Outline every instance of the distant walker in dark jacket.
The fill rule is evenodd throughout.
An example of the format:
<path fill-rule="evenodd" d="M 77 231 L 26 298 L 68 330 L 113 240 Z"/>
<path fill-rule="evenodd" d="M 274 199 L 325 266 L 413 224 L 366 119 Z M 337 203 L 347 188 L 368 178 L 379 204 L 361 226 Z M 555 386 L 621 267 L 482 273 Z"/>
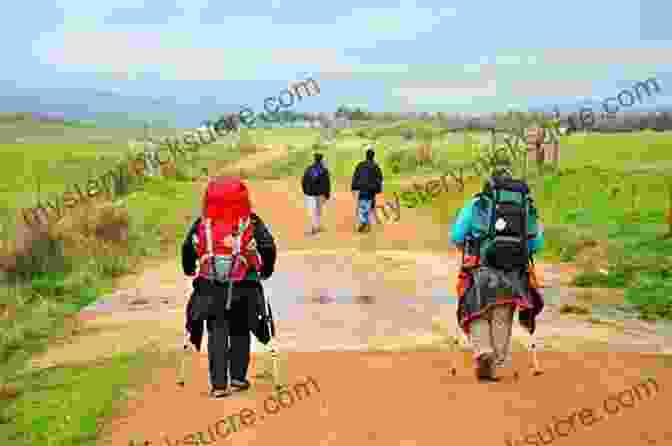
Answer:
<path fill-rule="evenodd" d="M 370 229 L 370 216 L 376 194 L 381 193 L 382 191 L 383 176 L 380 168 L 374 160 L 375 153 L 373 149 L 369 148 L 366 152 L 366 159 L 358 164 L 353 175 L 351 188 L 353 195 L 357 201 L 357 212 L 359 223 L 357 230 L 359 232 L 368 232 Z"/>
<path fill-rule="evenodd" d="M 305 196 L 305 202 L 312 224 L 308 234 L 313 235 L 324 229 L 320 225 L 323 204 L 330 198 L 330 175 L 328 170 L 323 163 L 323 155 L 319 153 L 314 153 L 314 162 L 309 166 L 305 170 L 302 181 L 302 189 Z"/>
<path fill-rule="evenodd" d="M 261 258 L 260 267 L 247 269 L 231 289 L 231 308 L 227 311 L 226 306 L 231 281 L 217 281 L 210 278 L 209 274 L 213 273 L 208 266 L 208 255 L 203 253 L 203 240 L 198 240 L 207 231 L 217 235 L 217 226 L 202 225 L 202 218 L 198 218 L 192 225 L 182 245 L 182 266 L 185 275 L 192 276 L 198 274 L 193 283 L 194 291 L 187 305 L 186 327 L 190 335 L 190 340 L 200 352 L 205 322 L 208 330 L 208 354 L 211 395 L 218 398 L 230 395 L 232 390 L 245 390 L 251 386 L 246 378 L 250 360 L 251 330 L 262 343 L 267 343 L 270 339 L 267 326 L 259 316 L 267 314 L 261 281 L 268 278 L 273 274 L 277 253 L 274 238 L 260 217 L 252 212 L 246 187 L 239 179 L 224 181 L 224 197 L 219 196 L 221 216 L 231 212 L 236 215 L 248 215 L 251 227 L 252 235 L 242 255 L 247 258 L 246 264 L 251 264 L 254 256 Z M 215 257 L 219 261 L 225 260 L 227 255 L 216 255 L 224 251 L 229 244 L 225 240 L 213 240 Z M 204 201 L 214 200 L 210 193 L 217 190 L 209 187 Z M 225 263 L 217 267 L 215 274 Z M 232 194 L 226 190 L 234 190 Z"/>

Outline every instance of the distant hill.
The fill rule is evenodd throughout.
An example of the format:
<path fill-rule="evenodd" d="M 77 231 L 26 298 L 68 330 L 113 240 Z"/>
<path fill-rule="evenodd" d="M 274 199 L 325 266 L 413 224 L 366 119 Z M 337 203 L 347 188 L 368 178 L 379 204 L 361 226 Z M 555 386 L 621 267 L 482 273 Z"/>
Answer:
<path fill-rule="evenodd" d="M 31 144 L 83 144 L 87 143 L 104 144 L 120 144 L 125 145 L 131 139 L 141 138 L 145 135 L 144 128 L 138 127 L 121 127 L 115 128 L 98 126 L 97 122 L 81 120 L 68 120 L 61 122 L 47 121 L 35 119 L 32 113 L 18 112 L 20 113 L 0 113 L 0 144 L 12 144 L 16 143 Z M 155 137 L 172 136 L 182 133 L 185 129 L 152 128 L 152 133 Z"/>
<path fill-rule="evenodd" d="M 29 115 L 33 113 L 59 113 L 68 121 L 95 121 L 98 128 L 134 128 L 141 129 L 149 120 L 153 128 L 197 128 L 204 119 L 218 119 L 223 113 L 239 111 L 237 106 L 204 101 L 190 104 L 181 104 L 172 98 L 160 98 L 129 96 L 124 96 L 118 93 L 85 88 L 79 89 L 17 89 L 0 82 L 0 94 L 3 98 L 0 102 L 0 114 L 9 115 Z"/>

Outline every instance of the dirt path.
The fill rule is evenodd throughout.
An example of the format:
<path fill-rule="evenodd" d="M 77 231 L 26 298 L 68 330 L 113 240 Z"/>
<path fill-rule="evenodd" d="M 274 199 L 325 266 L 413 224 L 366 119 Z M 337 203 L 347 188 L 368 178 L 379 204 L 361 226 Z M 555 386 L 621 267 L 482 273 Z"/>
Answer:
<path fill-rule="evenodd" d="M 448 248 L 448 230 L 420 212 L 402 208 L 400 222 L 377 225 L 371 234 L 355 234 L 354 201 L 344 185 L 338 184 L 324 216 L 325 232 L 313 237 L 305 236 L 308 221 L 297 179 L 249 182 L 255 209 L 270 225 L 280 250 L 276 273 L 265 285 L 278 319 L 278 340 L 287 383 L 292 384 L 302 376 L 312 376 L 320 385 L 320 393 L 261 425 L 235 432 L 235 444 L 268 444 L 271 440 L 305 445 L 362 443 L 399 444 L 417 439 L 418 445 L 467 440 L 476 424 L 457 412 L 483 406 L 496 426 L 492 439 L 501 442 L 506 429 L 519 439 L 519 416 L 527 416 L 538 398 L 546 407 L 533 413 L 532 424 L 540 425 L 581 405 L 565 406 L 580 378 L 597 384 L 581 395 L 592 408 L 611 391 L 622 391 L 642 369 L 662 369 L 659 359 L 625 352 L 666 352 L 672 349 L 669 339 L 635 322 L 612 322 L 595 325 L 584 318 L 560 315 L 557 305 L 572 298 L 573 291 L 565 287 L 570 267 L 539 264 L 548 304 L 540 322 L 540 339 L 549 351 L 539 355 L 548 372 L 543 378 L 527 379 L 525 352 L 515 354 L 513 364 L 525 377 L 517 384 L 509 374 L 499 388 L 474 385 L 467 353 L 448 354 L 446 338 L 455 332 L 454 276 L 458 265 L 455 253 Z M 86 328 L 71 343 L 54 347 L 31 365 L 40 367 L 96 358 L 153 344 L 165 351 L 177 351 L 182 341 L 183 309 L 192 284 L 180 274 L 175 258 L 146 266 L 141 275 L 123 278 L 119 290 L 81 313 Z M 191 432 L 205 432 L 219 419 L 245 407 L 260 406 L 271 390 L 267 379 L 254 379 L 255 390 L 226 401 L 211 401 L 203 396 L 207 391 L 207 352 L 193 355 L 188 386 L 180 391 L 175 385 L 175 369 L 157 370 L 152 385 L 147 387 L 126 418 L 114 421 L 107 431 L 113 445 L 127 445 L 132 437 L 160 444 L 163 432 L 170 440 L 161 444 L 171 445 Z M 242 160 L 235 168 L 248 168 L 284 156 L 286 149 L 276 148 Z M 446 436 L 445 419 L 452 416 L 464 429 Z M 515 351 L 520 351 L 525 337 L 517 325 L 514 331 Z M 590 444 L 587 440 L 597 438 L 584 431 L 571 444 Z M 458 377 L 450 377 L 447 371 L 452 360 L 458 364 Z M 652 411 L 668 394 L 644 403 Z M 411 353 L 366 353 L 370 351 L 435 350 Z M 594 429 L 612 436 L 617 430 L 611 429 Z M 657 379 L 662 388 L 664 378 L 659 372 Z M 495 444 L 488 440 L 469 444 Z"/>

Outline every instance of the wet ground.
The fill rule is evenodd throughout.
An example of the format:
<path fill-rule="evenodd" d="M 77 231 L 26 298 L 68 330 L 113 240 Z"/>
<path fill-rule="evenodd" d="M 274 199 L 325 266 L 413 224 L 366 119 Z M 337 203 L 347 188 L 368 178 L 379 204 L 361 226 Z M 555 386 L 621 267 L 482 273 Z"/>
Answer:
<path fill-rule="evenodd" d="M 423 253 L 410 256 L 403 252 L 377 252 L 369 268 L 362 268 L 362 253 L 334 252 L 308 254 L 304 251 L 289 251 L 281 255 L 276 273 L 263 284 L 276 318 L 278 347 L 285 351 L 404 349 L 422 348 L 431 345 L 442 348 L 447 346 L 446 338 L 456 334 L 455 319 L 454 272 L 458 266 L 455 257 Z M 546 308 L 539 318 L 538 341 L 544 348 L 557 351 L 570 351 L 582 343 L 597 351 L 624 351 L 659 352 L 671 350 L 670 324 L 650 324 L 621 315 L 612 305 L 596 306 L 591 316 L 560 315 L 560 304 L 571 301 L 573 290 L 564 286 L 567 279 L 562 266 L 538 265 L 540 275 L 543 279 Z M 171 345 L 178 346 L 182 339 L 183 309 L 190 290 L 189 280 L 172 283 L 121 290 L 82 311 L 83 317 L 94 317 L 102 322 L 106 317 L 118 321 L 143 320 L 172 328 Z M 405 290 L 389 287 L 387 277 L 402 274 L 402 270 L 416 278 L 413 284 Z M 516 323 L 513 333 L 519 344 L 526 344 L 529 337 Z M 263 352 L 264 347 L 255 342 L 252 349 Z"/>

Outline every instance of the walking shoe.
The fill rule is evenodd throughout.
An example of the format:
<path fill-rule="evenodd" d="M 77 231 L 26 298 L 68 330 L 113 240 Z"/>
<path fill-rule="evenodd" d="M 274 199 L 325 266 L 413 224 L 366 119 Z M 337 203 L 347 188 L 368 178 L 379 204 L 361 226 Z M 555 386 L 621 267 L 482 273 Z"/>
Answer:
<path fill-rule="evenodd" d="M 494 362 L 493 358 L 491 354 L 485 353 L 477 358 L 476 377 L 479 381 L 499 381 L 494 375 Z"/>
<path fill-rule="evenodd" d="M 229 396 L 233 393 L 230 389 L 226 388 L 212 388 L 210 392 L 210 396 L 213 398 L 224 398 Z"/>
<path fill-rule="evenodd" d="M 249 389 L 251 385 L 249 381 L 244 379 L 243 380 L 233 379 L 231 381 L 231 386 L 237 391 L 243 391 Z"/>

